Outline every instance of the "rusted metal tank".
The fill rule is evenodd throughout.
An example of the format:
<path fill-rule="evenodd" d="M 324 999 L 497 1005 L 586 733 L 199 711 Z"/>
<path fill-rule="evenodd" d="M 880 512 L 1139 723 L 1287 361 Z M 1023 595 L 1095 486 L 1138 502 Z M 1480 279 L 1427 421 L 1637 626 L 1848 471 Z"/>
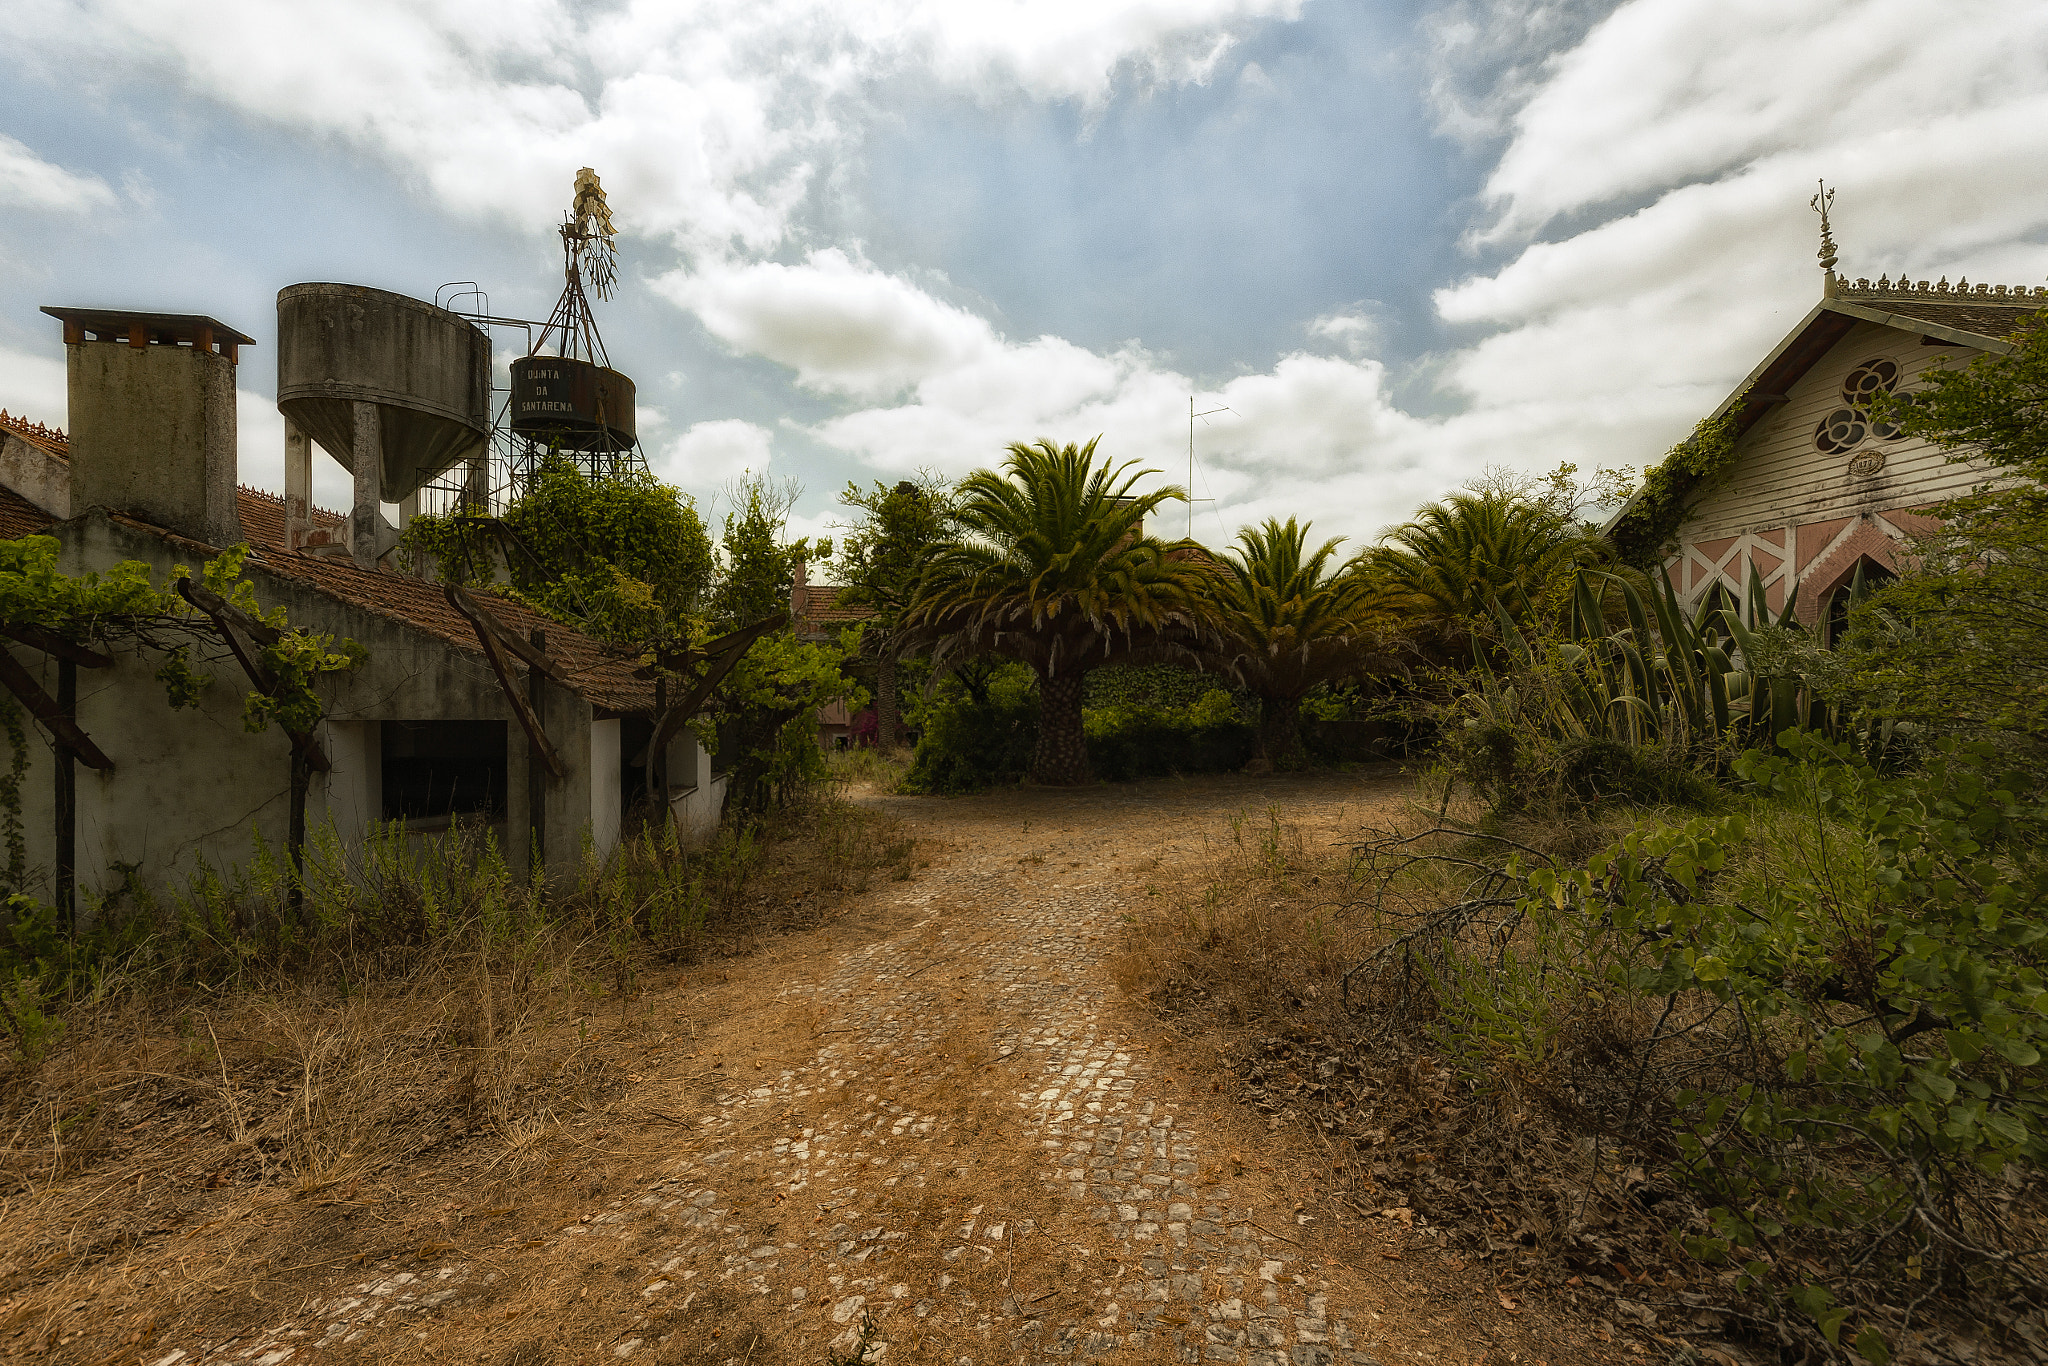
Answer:
<path fill-rule="evenodd" d="M 463 317 L 419 300 L 373 288 L 333 283 L 304 283 L 281 289 L 278 298 L 278 406 L 285 416 L 352 471 L 357 450 L 380 449 L 377 476 L 382 502 L 398 502 L 439 473 L 482 451 L 488 440 L 491 363 L 489 334 Z M 359 403 L 375 404 L 379 431 L 375 447 L 356 438 L 355 419 Z"/>
<path fill-rule="evenodd" d="M 584 360 L 530 355 L 511 363 L 510 427 L 514 433 L 574 451 L 623 450 L 634 446 L 636 429 L 635 387 L 632 380 L 621 373 Z"/>

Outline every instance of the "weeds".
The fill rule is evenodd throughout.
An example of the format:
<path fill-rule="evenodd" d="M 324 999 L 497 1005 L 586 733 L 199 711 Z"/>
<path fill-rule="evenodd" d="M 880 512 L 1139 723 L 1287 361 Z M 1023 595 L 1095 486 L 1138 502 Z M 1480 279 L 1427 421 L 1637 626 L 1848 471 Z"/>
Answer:
<path fill-rule="evenodd" d="M 148 1283 L 132 1333 L 172 1318 L 206 1276 L 226 1284 L 242 1234 L 176 1237 L 259 1206 L 315 1240 L 332 1236 L 330 1212 L 360 1208 L 366 1183 L 402 1190 L 438 1155 L 456 1152 L 478 1179 L 531 1181 L 558 1163 L 579 1118 L 602 1113 L 626 1092 L 636 1062 L 678 1025 L 633 1007 L 654 979 L 673 980 L 673 967 L 742 952 L 761 937 L 820 922 L 849 890 L 913 865 L 915 849 L 887 818 L 823 801 L 723 835 L 696 849 L 644 830 L 555 895 L 511 872 L 484 831 L 460 830 L 431 845 L 389 827 L 346 861 L 330 840 L 309 849 L 305 919 L 292 915 L 281 864 L 261 851 L 241 870 L 203 870 L 175 895 L 154 899 L 133 888 L 103 901 L 88 932 L 69 942 L 31 911 L 1 933 L 0 1014 L 12 1056 L 0 1064 L 0 1194 L 9 1211 L 0 1246 L 0 1341 L 51 1360 L 89 1284 Z"/>
<path fill-rule="evenodd" d="M 2029 783 L 1954 764 L 1929 779 L 1891 778 L 1820 754 L 1743 763 L 1760 788 L 1724 816 L 1690 818 L 1623 808 L 1507 823 L 1431 797 L 1400 825 L 1319 857 L 1280 813 L 1237 818 L 1209 875 L 1131 926 L 1118 981 L 1182 1027 L 1219 1033 L 1248 1105 L 1326 1157 L 1330 1217 L 1401 1215 L 1490 1266 L 1502 1286 L 1540 1286 L 1646 1331 L 1743 1344 L 1783 1360 L 2032 1360 L 2048 1337 L 2038 1262 L 2048 1215 L 2037 1155 L 2036 949 L 2039 863 Z"/>

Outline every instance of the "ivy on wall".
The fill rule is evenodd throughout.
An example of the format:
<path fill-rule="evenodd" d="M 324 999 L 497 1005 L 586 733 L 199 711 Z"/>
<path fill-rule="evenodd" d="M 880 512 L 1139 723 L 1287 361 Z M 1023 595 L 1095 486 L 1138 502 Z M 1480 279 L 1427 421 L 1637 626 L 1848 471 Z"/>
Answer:
<path fill-rule="evenodd" d="M 57 567 L 61 544 L 47 535 L 0 541 L 0 628 L 99 651 L 153 652 L 163 656 L 155 674 L 172 709 L 195 707 L 214 679 L 193 661 L 225 660 L 230 654 L 217 629 L 177 591 L 180 581 L 194 577 L 184 565 L 174 566 L 163 589 L 155 586 L 148 564 L 124 560 L 103 573 L 66 574 Z M 244 705 L 244 727 L 255 734 L 274 721 L 294 731 L 311 731 L 325 711 L 314 685 L 322 675 L 354 668 L 368 656 L 358 643 L 291 627 L 282 605 L 265 613 L 243 571 L 250 547 L 244 543 L 203 564 L 197 582 L 248 621 L 277 633 L 257 650 L 272 679 L 269 690 L 250 690 Z M 18 890 L 28 874 L 21 824 L 21 788 L 29 757 L 27 728 L 16 699 L 0 690 L 0 722 L 13 756 L 0 778 L 0 842 L 5 844 L 6 886 Z"/>
<path fill-rule="evenodd" d="M 1720 415 L 1701 420 L 1689 436 L 1672 447 L 1661 462 L 1646 471 L 1642 486 L 1608 533 L 1622 562 L 1652 574 L 1666 557 L 1691 506 L 1732 466 L 1737 438 L 1736 415 L 1745 408 L 1748 391 L 1745 387 Z"/>

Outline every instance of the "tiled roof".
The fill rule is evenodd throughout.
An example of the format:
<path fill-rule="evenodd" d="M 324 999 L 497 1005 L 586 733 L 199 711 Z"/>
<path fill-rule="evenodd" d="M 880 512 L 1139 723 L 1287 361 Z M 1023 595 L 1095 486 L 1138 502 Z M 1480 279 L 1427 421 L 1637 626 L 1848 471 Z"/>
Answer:
<path fill-rule="evenodd" d="M 856 606 L 842 606 L 837 603 L 837 595 L 844 590 L 838 585 L 807 585 L 793 591 L 792 615 L 801 623 L 817 624 L 862 621 L 875 615 L 871 608 Z"/>
<path fill-rule="evenodd" d="M 346 557 L 274 553 L 264 556 L 263 567 L 275 577 L 294 580 L 339 601 L 406 624 L 483 659 L 483 652 L 469 623 L 448 604 L 441 583 L 386 572 L 363 570 Z M 598 706 L 622 713 L 649 710 L 653 704 L 653 682 L 636 677 L 637 662 L 611 653 L 596 641 L 505 597 L 486 596 L 488 609 L 507 629 L 526 639 L 534 629 L 546 632 L 548 654 L 579 694 Z"/>
<path fill-rule="evenodd" d="M 285 542 L 284 502 L 281 496 L 246 486 L 239 486 L 237 490 L 237 510 L 245 538 L 255 547 L 283 549 Z M 339 526 L 347 521 L 346 514 L 314 507 L 309 509 L 309 516 L 315 526 L 324 528 Z"/>
<path fill-rule="evenodd" d="M 51 526 L 54 520 L 50 515 L 10 489 L 0 486 L 0 538 L 12 540 L 43 533 Z"/>
<path fill-rule="evenodd" d="M 1952 328 L 1988 338 L 2004 339 L 2024 325 L 2040 310 L 2048 307 L 2048 300 L 2006 303 L 1977 302 L 1954 303 L 1915 299 L 1881 298 L 1868 300 L 1870 304 L 1897 315 Z"/>
<path fill-rule="evenodd" d="M 68 442 L 62 429 L 49 428 L 9 413 L 4 409 L 0 409 L 0 429 L 50 454 L 68 459 Z"/>
<path fill-rule="evenodd" d="M 402 623 L 480 658 L 485 656 L 469 623 L 448 604 L 441 583 L 382 571 L 362 570 L 346 557 L 285 551 L 283 498 L 264 491 L 243 487 L 237 489 L 238 513 L 244 533 L 264 571 L 277 578 L 295 581 L 335 600 Z M 488 597 L 490 612 L 507 628 L 526 638 L 535 629 L 547 632 L 547 652 L 578 692 L 597 706 L 619 712 L 645 711 L 653 706 L 653 683 L 635 676 L 638 662 L 621 658 L 587 636 L 508 599 Z M 0 485 L 0 536 L 15 538 L 47 531 L 57 519 Z M 6 430 L 63 459 L 70 451 L 61 433 L 36 435 L 11 418 Z M 120 517 L 122 523 L 206 550 L 189 539 L 132 518 Z M 314 508 L 310 514 L 316 525 L 335 525 L 347 520 L 342 514 Z"/>

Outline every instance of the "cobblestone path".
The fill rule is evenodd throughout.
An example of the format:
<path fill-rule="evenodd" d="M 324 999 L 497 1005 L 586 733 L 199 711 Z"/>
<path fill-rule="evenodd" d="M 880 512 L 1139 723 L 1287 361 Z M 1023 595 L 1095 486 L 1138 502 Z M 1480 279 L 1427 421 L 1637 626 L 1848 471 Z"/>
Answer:
<path fill-rule="evenodd" d="M 877 797 L 938 847 L 929 869 L 868 894 L 899 915 L 890 933 L 764 989 L 815 1023 L 809 1055 L 732 1080 L 694 1109 L 640 1189 L 555 1232 L 539 1255 L 607 1266 L 633 1281 L 645 1311 L 606 1329 L 587 1360 L 722 1361 L 714 1331 L 732 1344 L 734 1366 L 766 1362 L 1230 1362 L 1253 1366 L 1377 1366 L 1370 1314 L 1304 1260 L 1287 1209 L 1262 1209 L 1235 1191 L 1209 1117 L 1168 1101 L 1143 1044 L 1119 1032 L 1115 988 L 1106 971 L 1120 912 L 1144 896 L 1142 869 L 1199 856 L 1235 810 L 1262 810 L 1266 800 L 1357 809 L 1388 798 L 1388 785 L 1329 777 L 1309 782 L 1173 784 L 940 801 Z M 426 1314 L 488 1296 L 496 1271 L 462 1264 L 371 1277 L 266 1333 L 198 1356 L 172 1351 L 151 1366 L 338 1358 L 393 1359 Z"/>

